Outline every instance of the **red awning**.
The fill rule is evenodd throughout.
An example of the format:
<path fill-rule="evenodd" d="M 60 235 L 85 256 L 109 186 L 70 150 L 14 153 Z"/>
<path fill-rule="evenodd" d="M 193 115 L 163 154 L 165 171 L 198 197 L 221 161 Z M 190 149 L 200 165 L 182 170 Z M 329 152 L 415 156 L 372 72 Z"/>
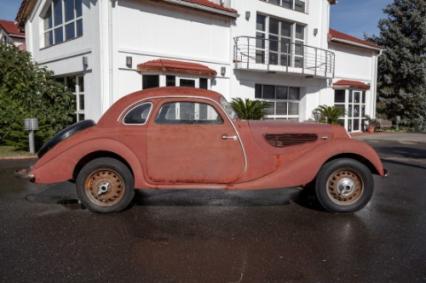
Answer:
<path fill-rule="evenodd" d="M 216 76 L 217 72 L 204 65 L 200 64 L 180 61 L 171 60 L 163 59 L 157 59 L 159 60 L 154 60 L 143 63 L 138 65 L 138 71 L 142 73 L 151 72 L 174 73 L 181 74 L 185 74 L 197 76 L 201 76 L 212 77 Z"/>
<path fill-rule="evenodd" d="M 350 88 L 364 90 L 368 90 L 370 89 L 370 85 L 364 83 L 359 81 L 345 80 L 340 80 L 336 82 L 333 85 L 334 88 Z"/>

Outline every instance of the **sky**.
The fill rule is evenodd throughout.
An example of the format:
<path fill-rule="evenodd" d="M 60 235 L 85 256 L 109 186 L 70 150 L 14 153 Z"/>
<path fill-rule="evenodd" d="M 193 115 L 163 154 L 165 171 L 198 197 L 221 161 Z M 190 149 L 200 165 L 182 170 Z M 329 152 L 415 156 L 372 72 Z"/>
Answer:
<path fill-rule="evenodd" d="M 388 4 L 392 2 L 392 0 L 338 0 L 338 3 L 332 7 L 331 14 L 331 27 L 332 27 L 340 31 L 361 37 L 365 34 L 373 35 L 378 33 L 377 25 L 380 18 L 384 17 L 382 10 Z M 14 20 L 20 4 L 21 0 L 0 0 L 0 19 Z M 310 0 L 314 2 L 318 0 Z"/>

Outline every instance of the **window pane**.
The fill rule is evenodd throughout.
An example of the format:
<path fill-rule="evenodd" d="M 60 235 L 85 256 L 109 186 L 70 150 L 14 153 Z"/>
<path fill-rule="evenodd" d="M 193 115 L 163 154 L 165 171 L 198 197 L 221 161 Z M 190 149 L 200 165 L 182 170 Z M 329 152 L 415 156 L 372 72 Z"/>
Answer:
<path fill-rule="evenodd" d="M 287 115 L 287 102 L 276 102 L 276 115 Z"/>
<path fill-rule="evenodd" d="M 62 43 L 63 41 L 63 28 L 61 27 L 59 28 L 58 28 L 54 30 L 55 42 L 54 42 L 55 44 Z"/>
<path fill-rule="evenodd" d="M 345 106 L 343 105 L 335 105 L 336 108 L 341 110 L 342 114 L 343 113 L 347 112 L 345 110 Z M 343 114 L 342 116 L 344 116 Z"/>
<path fill-rule="evenodd" d="M 303 68 L 304 64 L 304 58 L 302 57 L 295 57 L 295 62 L 294 66 L 297 68 Z"/>
<path fill-rule="evenodd" d="M 180 119 L 182 120 L 189 121 L 193 121 L 195 117 L 195 104 L 190 102 L 181 102 L 180 104 L 179 102 L 180 110 Z"/>
<path fill-rule="evenodd" d="M 69 91 L 73 93 L 77 92 L 76 91 L 76 77 L 72 76 L 73 77 L 67 77 L 66 82 L 66 86 Z"/>
<path fill-rule="evenodd" d="M 260 99 L 262 98 L 262 85 L 258 84 L 256 84 L 255 87 L 255 98 Z"/>
<path fill-rule="evenodd" d="M 65 21 L 69 21 L 73 19 L 74 17 L 74 0 L 64 0 L 65 16 Z"/>
<path fill-rule="evenodd" d="M 288 105 L 288 115 L 299 115 L 299 103 L 291 103 L 291 101 Z"/>
<path fill-rule="evenodd" d="M 54 22 L 55 26 L 62 24 L 62 0 L 55 0 L 53 1 L 54 9 Z"/>
<path fill-rule="evenodd" d="M 223 120 L 213 107 L 209 105 L 203 103 L 183 102 L 177 102 L 175 103 L 169 103 L 162 106 L 156 119 L 156 123 L 169 124 L 212 124 L 223 123 Z M 175 115 L 178 111 L 179 115 Z"/>
<path fill-rule="evenodd" d="M 288 88 L 286 87 L 281 86 L 277 86 L 276 89 L 276 99 L 279 99 L 284 100 L 288 98 L 287 95 L 288 97 Z"/>
<path fill-rule="evenodd" d="M 288 22 L 282 22 L 281 31 L 281 35 L 288 37 L 291 37 L 292 35 L 292 24 Z"/>
<path fill-rule="evenodd" d="M 166 86 L 175 86 L 176 84 L 176 77 L 174 76 L 169 75 L 167 76 L 166 77 Z"/>
<path fill-rule="evenodd" d="M 269 39 L 269 47 L 271 51 L 279 52 L 278 51 L 278 37 L 274 36 L 270 36 Z"/>
<path fill-rule="evenodd" d="M 202 89 L 208 89 L 208 79 L 204 78 L 200 78 L 199 87 Z"/>
<path fill-rule="evenodd" d="M 269 85 L 264 85 L 263 88 L 263 99 L 275 99 L 275 86 Z"/>
<path fill-rule="evenodd" d="M 195 80 L 181 79 L 180 82 L 180 87 L 195 87 Z"/>
<path fill-rule="evenodd" d="M 266 52 L 262 51 L 257 50 L 256 53 L 256 63 L 260 64 L 264 64 L 265 62 L 265 53 Z"/>
<path fill-rule="evenodd" d="M 269 0 L 269 3 L 276 5 L 280 5 L 280 0 Z"/>
<path fill-rule="evenodd" d="M 79 76 L 78 79 L 79 90 L 80 92 L 84 92 L 84 78 L 83 76 Z"/>
<path fill-rule="evenodd" d="M 71 23 L 66 25 L 65 28 L 65 40 L 69 40 L 75 38 L 75 22 L 71 22 Z"/>
<path fill-rule="evenodd" d="M 290 87 L 289 90 L 289 100 L 300 100 L 300 88 L 296 87 Z"/>
<path fill-rule="evenodd" d="M 83 32 L 83 26 L 82 21 L 81 19 L 77 21 L 77 31 L 76 35 L 77 37 L 82 36 Z"/>
<path fill-rule="evenodd" d="M 292 40 L 288 39 L 285 38 L 281 40 L 281 52 L 286 54 L 290 54 L 291 52 L 292 44 L 291 46 L 291 41 Z"/>
<path fill-rule="evenodd" d="M 344 103 L 345 101 L 345 90 L 335 90 L 335 103 Z"/>
<path fill-rule="evenodd" d="M 277 65 L 278 63 L 278 54 L 276 53 L 270 53 L 269 56 L 269 64 Z"/>
<path fill-rule="evenodd" d="M 45 35 L 45 47 L 53 45 L 53 31 L 48 31 L 50 32 L 46 32 Z"/>
<path fill-rule="evenodd" d="M 265 31 L 265 23 L 266 17 L 262 15 L 257 15 L 257 22 L 256 26 L 257 30 L 261 31 Z"/>
<path fill-rule="evenodd" d="M 298 25 L 297 23 L 296 28 L 296 38 L 299 39 L 304 40 L 304 35 L 305 27 L 301 25 Z"/>
<path fill-rule="evenodd" d="M 295 53 L 296 55 L 300 55 L 303 56 L 304 54 L 304 47 L 302 42 L 298 41 L 295 44 Z"/>
<path fill-rule="evenodd" d="M 295 0 L 295 10 L 301 12 L 305 12 L 305 2 L 301 0 Z"/>
<path fill-rule="evenodd" d="M 144 124 L 146 121 L 148 117 L 151 108 L 151 104 L 150 103 L 146 103 L 136 107 L 127 114 L 124 119 L 124 123 L 129 124 Z"/>
<path fill-rule="evenodd" d="M 265 111 L 265 115 L 275 115 L 275 103 L 273 102 L 267 102 L 266 105 Z"/>
<path fill-rule="evenodd" d="M 266 48 L 265 47 L 265 34 L 261 33 L 256 33 L 256 47 L 262 49 Z"/>
<path fill-rule="evenodd" d="M 282 7 L 289 8 L 287 9 L 292 9 L 293 7 L 292 2 L 293 4 L 293 0 L 282 0 Z"/>
<path fill-rule="evenodd" d="M 366 101 L 366 93 L 364 90 L 362 93 L 362 103 L 365 103 Z"/>
<path fill-rule="evenodd" d="M 85 115 L 83 114 L 78 114 L 79 120 L 80 121 L 84 121 L 85 119 Z"/>
<path fill-rule="evenodd" d="M 46 15 L 44 21 L 44 28 L 47 29 L 51 28 L 52 26 L 52 11 L 50 7 L 46 13 Z"/>
<path fill-rule="evenodd" d="M 77 17 L 83 16 L 82 15 L 82 0 L 75 0 L 76 16 Z"/>
<path fill-rule="evenodd" d="M 278 24 L 279 26 L 279 21 L 273 18 L 270 18 L 269 27 L 269 32 L 273 34 L 278 34 L 278 29 L 279 31 Z"/>
<path fill-rule="evenodd" d="M 143 89 L 147 89 L 152 88 L 159 87 L 159 76 L 157 75 L 143 75 Z"/>
<path fill-rule="evenodd" d="M 358 92 L 354 92 L 354 101 L 355 103 L 359 103 L 360 101 L 360 94 L 362 93 Z"/>
<path fill-rule="evenodd" d="M 84 110 L 85 108 L 85 103 L 84 96 L 85 95 L 81 94 L 79 96 L 79 110 Z"/>

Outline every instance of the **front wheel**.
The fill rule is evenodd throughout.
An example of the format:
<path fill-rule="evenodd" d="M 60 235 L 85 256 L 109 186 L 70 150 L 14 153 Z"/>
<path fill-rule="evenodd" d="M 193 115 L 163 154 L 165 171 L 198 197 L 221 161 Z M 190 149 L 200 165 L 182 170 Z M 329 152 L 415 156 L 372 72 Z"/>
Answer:
<path fill-rule="evenodd" d="M 372 196 L 374 188 L 374 180 L 371 171 L 363 164 L 355 160 L 354 159 L 337 159 L 327 163 L 323 166 L 318 175 L 315 184 L 315 191 L 318 201 L 325 210 L 332 212 L 342 212 L 346 213 L 358 211 L 364 207 L 370 200 Z"/>
<path fill-rule="evenodd" d="M 110 158 L 99 158 L 89 162 L 82 168 L 77 177 L 76 184 L 78 195 L 82 203 L 92 211 L 100 213 L 109 213 L 121 211 L 128 207 L 134 197 L 134 181 L 132 173 L 126 165 L 116 159 Z"/>

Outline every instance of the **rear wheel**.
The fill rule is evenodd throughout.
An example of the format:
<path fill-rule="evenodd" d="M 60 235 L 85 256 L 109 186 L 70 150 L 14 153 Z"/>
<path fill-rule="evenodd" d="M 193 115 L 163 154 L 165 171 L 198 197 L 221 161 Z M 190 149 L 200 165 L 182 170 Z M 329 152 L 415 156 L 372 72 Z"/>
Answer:
<path fill-rule="evenodd" d="M 121 162 L 113 158 L 98 158 L 86 164 L 79 173 L 76 180 L 77 192 L 82 203 L 92 211 L 100 213 L 108 213 L 121 211 L 128 207 L 134 197 L 134 180 L 131 172 L 127 166 Z"/>
<path fill-rule="evenodd" d="M 374 180 L 369 168 L 357 161 L 352 159 L 337 159 L 325 164 L 318 174 L 315 184 L 315 191 L 318 201 L 325 210 L 332 212 L 354 212 L 360 210 L 368 203 L 372 196 L 374 187 Z"/>

